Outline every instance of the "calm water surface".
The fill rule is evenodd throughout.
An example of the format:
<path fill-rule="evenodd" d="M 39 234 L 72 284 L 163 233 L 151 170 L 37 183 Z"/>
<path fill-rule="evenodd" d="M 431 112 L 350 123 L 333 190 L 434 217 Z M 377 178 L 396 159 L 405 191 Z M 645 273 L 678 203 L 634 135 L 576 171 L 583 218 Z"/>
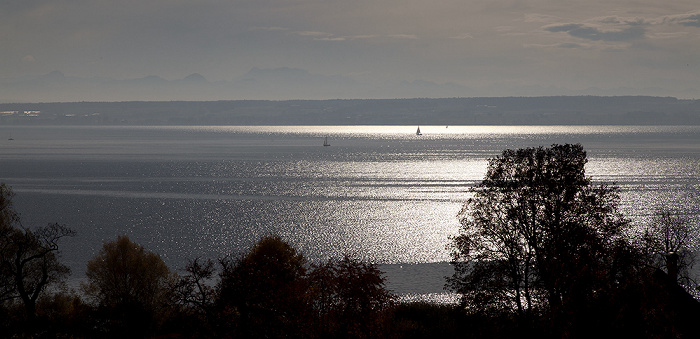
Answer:
<path fill-rule="evenodd" d="M 346 253 L 382 264 L 391 288 L 400 293 L 425 295 L 442 292 L 443 276 L 450 274 L 448 241 L 459 230 L 456 216 L 467 196 L 467 189 L 484 178 L 488 158 L 498 155 L 503 149 L 566 143 L 581 143 L 588 152 L 587 174 L 596 181 L 615 182 L 622 187 L 622 208 L 635 223 L 643 224 L 656 207 L 665 204 L 695 216 L 698 212 L 700 188 L 700 127 L 574 126 L 421 126 L 422 136 L 415 135 L 416 126 L 132 127 L 0 127 L 0 179 L 16 191 L 15 203 L 25 226 L 34 227 L 57 221 L 78 231 L 78 236 L 63 242 L 63 260 L 72 268 L 75 282 L 83 278 L 86 262 L 99 251 L 103 242 L 125 234 L 148 249 L 160 254 L 171 268 L 182 268 L 187 259 L 241 254 L 263 235 L 277 232 L 313 261 L 342 257 Z M 325 136 L 332 146 L 322 147 Z"/>

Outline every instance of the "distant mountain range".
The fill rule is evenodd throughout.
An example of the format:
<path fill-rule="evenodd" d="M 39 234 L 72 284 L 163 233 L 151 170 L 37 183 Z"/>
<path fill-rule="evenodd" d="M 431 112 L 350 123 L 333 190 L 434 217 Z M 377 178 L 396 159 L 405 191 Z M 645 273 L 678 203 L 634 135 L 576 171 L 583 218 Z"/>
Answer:
<path fill-rule="evenodd" d="M 274 101 L 264 100 L 200 101 L 139 101 L 105 102 L 37 103 L 10 103 L 0 104 L 0 124 L 56 124 L 71 125 L 90 124 L 113 125 L 700 125 L 700 100 L 683 100 L 670 97 L 626 96 L 605 97 L 597 96 L 553 96 L 546 97 L 456 98 L 432 99 L 389 99 L 301 100 Z M 129 80 L 144 86 L 156 85 L 166 80 L 156 77 L 148 77 L 143 79 Z M 206 81 L 196 74 L 181 80 L 168 82 L 172 86 L 192 82 L 196 83 Z M 60 80 L 60 75 L 52 73 L 51 77 Z M 302 78 L 309 75 L 298 73 Z"/>
<path fill-rule="evenodd" d="M 0 79 L 0 102 L 49 102 L 161 100 L 178 100 L 265 99 L 281 100 L 301 98 L 314 99 L 406 97 L 448 97 L 465 96 L 469 90 L 465 87 L 452 84 L 440 84 L 427 81 L 401 82 L 390 84 L 373 85 L 359 82 L 347 76 L 314 74 L 302 69 L 285 67 L 269 69 L 252 68 L 240 78 L 230 81 L 211 82 L 197 72 L 181 79 L 169 80 L 153 75 L 141 78 L 120 80 L 101 78 L 82 78 L 66 76 L 58 70 L 38 77 L 23 79 Z"/>
<path fill-rule="evenodd" d="M 160 101 L 246 100 L 342 99 L 419 98 L 492 97 L 507 93 L 514 96 L 569 95 L 628 95 L 649 94 L 682 97 L 693 97 L 692 93 L 670 93 L 657 88 L 645 89 L 634 89 L 628 88 L 606 89 L 592 88 L 576 91 L 553 87 L 527 86 L 519 87 L 492 85 L 481 88 L 472 88 L 452 83 L 439 83 L 421 80 L 372 83 L 344 75 L 333 75 L 315 74 L 303 69 L 283 67 L 277 68 L 254 68 L 232 81 L 210 81 L 200 74 L 194 73 L 180 79 L 170 80 L 154 75 L 134 79 L 84 78 L 67 76 L 58 71 L 31 78 L 17 79 L 0 79 L 0 102 L 69 102 L 92 101 Z"/>

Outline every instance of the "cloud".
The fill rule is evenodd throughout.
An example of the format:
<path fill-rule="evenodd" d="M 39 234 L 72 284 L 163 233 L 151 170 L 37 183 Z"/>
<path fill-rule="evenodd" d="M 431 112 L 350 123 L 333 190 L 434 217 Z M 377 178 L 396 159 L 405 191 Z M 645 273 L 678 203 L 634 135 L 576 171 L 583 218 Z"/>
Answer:
<path fill-rule="evenodd" d="M 469 39 L 473 39 L 474 37 L 470 34 L 468 33 L 464 33 L 459 35 L 451 37 L 450 37 L 451 39 L 464 40 Z"/>
<path fill-rule="evenodd" d="M 528 13 L 524 15 L 524 22 L 554 22 L 559 21 L 562 19 L 560 18 L 555 16 L 536 13 Z"/>
<path fill-rule="evenodd" d="M 496 28 L 495 26 L 495 31 L 496 31 L 500 33 L 505 33 L 513 31 L 516 28 L 513 26 L 497 26 Z"/>
<path fill-rule="evenodd" d="M 375 38 L 378 36 L 376 35 L 354 35 L 356 36 L 352 36 L 346 37 L 349 39 L 366 39 Z"/>
<path fill-rule="evenodd" d="M 378 35 L 362 35 L 340 36 L 331 33 L 315 31 L 297 31 L 293 33 L 305 37 L 312 37 L 316 41 L 347 41 L 352 40 L 367 39 L 378 38 Z M 407 38 L 407 36 L 390 36 L 396 38 Z"/>
<path fill-rule="evenodd" d="M 288 28 L 272 26 L 273 27 L 251 27 L 250 30 L 253 31 L 286 31 L 290 30 Z"/>
<path fill-rule="evenodd" d="M 557 44 L 556 47 L 563 48 L 582 48 L 586 46 L 580 44 L 574 43 L 560 43 L 562 44 Z"/>
<path fill-rule="evenodd" d="M 389 38 L 406 39 L 418 39 L 420 38 L 416 35 L 408 34 L 395 34 L 391 35 L 388 35 Z"/>
<path fill-rule="evenodd" d="M 350 35 L 337 35 L 333 33 L 318 31 L 296 31 L 289 28 L 273 26 L 268 27 L 264 26 L 249 27 L 249 31 L 258 31 L 279 32 L 288 36 L 296 36 L 308 38 L 311 38 L 315 41 L 349 41 L 353 40 L 385 38 L 396 39 L 419 39 L 418 35 L 406 34 L 380 35 L 372 34 Z M 466 33 L 452 38 L 457 39 L 469 39 L 473 38 L 470 34 Z"/>
<path fill-rule="evenodd" d="M 579 38 L 596 41 L 628 41 L 640 39 L 644 37 L 646 32 L 645 28 L 638 25 L 634 25 L 620 29 L 606 30 L 596 27 L 588 25 L 575 23 L 570 23 L 566 24 L 556 24 L 543 27 L 546 31 L 557 33 L 555 32 L 565 32 L 574 37 Z"/>
<path fill-rule="evenodd" d="M 252 68 L 297 67 L 307 69 L 312 74 L 362 74 L 363 80 L 380 88 L 389 81 L 416 79 L 478 87 L 485 83 L 532 83 L 576 88 L 588 86 L 635 86 L 639 83 L 656 84 L 658 78 L 667 78 L 669 87 L 700 88 L 700 80 L 686 66 L 700 59 L 699 43 L 700 7 L 690 1 L 674 2 L 672 6 L 638 0 L 604 1 L 581 3 L 551 0 L 511 1 L 473 0 L 467 6 L 460 0 L 440 0 L 433 2 L 390 0 L 383 1 L 255 0 L 147 0 L 98 1 L 82 0 L 30 0 L 9 2 L 0 9 L 0 60 L 0 78 L 23 78 L 59 69 L 69 76 L 128 79 L 154 74 L 170 79 L 180 79 L 191 73 L 200 73 L 212 82 L 232 81 Z M 684 66 L 677 69 L 658 71 L 660 64 Z M 0 92 L 0 100 L 9 96 Z M 600 54 L 614 49 L 615 53 Z"/>
<path fill-rule="evenodd" d="M 324 32 L 314 31 L 297 31 L 296 34 L 303 36 L 322 37 L 328 37 L 333 36 L 333 34 Z"/>
<path fill-rule="evenodd" d="M 646 25 L 653 23 L 647 19 L 638 17 L 634 17 L 630 18 L 629 17 L 613 16 L 606 16 L 604 17 L 598 18 L 591 20 L 594 22 L 598 22 L 602 24 L 611 25 L 637 26 Z"/>
<path fill-rule="evenodd" d="M 609 16 L 594 18 L 580 22 L 558 23 L 548 25 L 541 27 L 546 31 L 555 33 L 564 32 L 573 37 L 596 41 L 630 41 L 645 38 L 668 38 L 682 36 L 682 32 L 654 32 L 655 28 L 663 25 L 674 24 L 690 27 L 700 27 L 700 11 L 696 11 L 689 13 L 663 16 L 654 18 Z M 530 22 L 543 17 L 530 15 Z"/>
<path fill-rule="evenodd" d="M 314 40 L 321 41 L 344 41 L 348 39 L 344 37 L 321 37 L 319 38 L 314 38 Z"/>
<path fill-rule="evenodd" d="M 589 48 L 590 46 L 582 44 L 576 43 L 570 43 L 566 42 L 568 43 L 545 44 L 524 44 L 523 46 L 527 48 L 563 48 L 567 49 L 580 48 Z"/>
<path fill-rule="evenodd" d="M 374 35 L 367 35 L 345 36 L 335 36 L 334 34 L 318 32 L 297 32 L 297 34 L 304 36 L 312 36 L 314 41 L 342 41 L 364 39 L 379 38 L 382 36 Z M 394 35 L 387 35 L 384 37 L 395 39 L 419 39 L 418 35 L 400 34 L 396 34 Z M 466 37 L 462 37 L 461 39 L 471 38 L 471 36 Z"/>
<path fill-rule="evenodd" d="M 689 13 L 677 15 L 665 16 L 663 19 L 664 22 L 669 22 L 679 24 L 684 26 L 693 27 L 700 27 L 700 11 L 699 11 Z"/>
<path fill-rule="evenodd" d="M 685 37 L 689 35 L 689 32 L 670 32 L 666 33 L 660 32 L 661 33 L 657 33 L 649 34 L 648 36 L 653 39 L 670 39 L 681 38 Z"/>

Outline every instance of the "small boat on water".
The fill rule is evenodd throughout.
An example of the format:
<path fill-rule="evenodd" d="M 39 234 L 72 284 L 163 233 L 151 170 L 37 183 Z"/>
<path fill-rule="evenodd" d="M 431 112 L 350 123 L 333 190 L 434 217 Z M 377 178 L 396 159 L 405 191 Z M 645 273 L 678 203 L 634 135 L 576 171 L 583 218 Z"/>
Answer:
<path fill-rule="evenodd" d="M 421 130 L 420 132 L 420 127 L 418 126 L 416 133 L 416 135 L 422 135 Z"/>
<path fill-rule="evenodd" d="M 328 139 L 329 138 L 325 137 L 323 145 L 325 147 L 330 146 L 329 142 L 328 144 Z"/>

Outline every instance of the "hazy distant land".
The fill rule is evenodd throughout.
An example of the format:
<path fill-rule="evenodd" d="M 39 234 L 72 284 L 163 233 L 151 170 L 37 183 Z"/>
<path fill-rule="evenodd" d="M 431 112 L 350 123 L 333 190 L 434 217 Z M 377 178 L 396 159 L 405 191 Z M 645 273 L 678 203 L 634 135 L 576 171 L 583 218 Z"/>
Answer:
<path fill-rule="evenodd" d="M 39 103 L 0 103 L 0 124 L 7 125 L 226 125 L 700 125 L 700 100 L 686 100 L 669 97 L 627 96 L 604 97 L 598 96 L 556 96 L 552 97 L 507 97 L 420 99 L 368 99 L 271 101 L 261 100 L 209 101 L 149 101 L 103 102 Z"/>

